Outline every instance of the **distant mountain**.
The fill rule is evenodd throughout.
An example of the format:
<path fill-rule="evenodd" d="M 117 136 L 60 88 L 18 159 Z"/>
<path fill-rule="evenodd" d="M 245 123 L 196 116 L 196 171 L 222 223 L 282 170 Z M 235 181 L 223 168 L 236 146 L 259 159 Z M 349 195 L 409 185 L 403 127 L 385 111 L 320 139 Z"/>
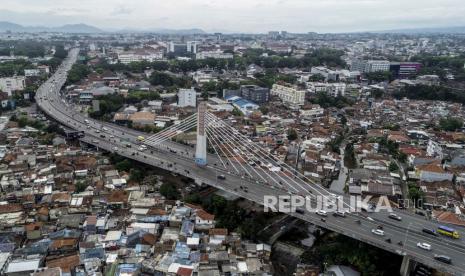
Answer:
<path fill-rule="evenodd" d="M 183 35 L 202 34 L 206 34 L 206 32 L 204 30 L 196 28 L 191 28 L 193 29 L 154 29 L 150 31 L 152 32 L 162 34 L 174 34 Z"/>
<path fill-rule="evenodd" d="M 64 26 L 53 28 L 60 32 L 73 33 L 101 33 L 104 31 L 94 26 L 83 24 L 65 24 L 67 25 L 62 25 Z"/>
<path fill-rule="evenodd" d="M 36 26 L 25 26 L 5 21 L 0 21 L 0 32 L 12 31 L 13 32 L 28 32 L 32 33 L 37 32 L 52 32 L 75 33 L 91 33 L 114 32 L 146 32 L 162 34 L 192 35 L 193 34 L 203 34 L 207 33 L 204 30 L 196 28 L 188 29 L 168 29 L 164 28 L 144 29 L 125 29 L 121 30 L 115 29 L 109 29 L 105 31 L 94 26 L 89 25 L 85 24 L 69 24 L 61 26 L 54 27 Z"/>
<path fill-rule="evenodd" d="M 196 28 L 190 29 L 167 29 L 163 28 L 143 29 L 128 28 L 126 29 L 113 29 L 109 30 L 110 32 L 123 33 L 135 32 L 136 33 L 147 33 L 168 34 L 187 35 L 198 34 L 204 34 L 208 33 L 201 29 Z"/>
<path fill-rule="evenodd" d="M 13 32 L 53 32 L 76 33 L 100 33 L 104 31 L 96 27 L 84 24 L 69 24 L 61 26 L 55 27 L 33 26 L 24 26 L 10 22 L 2 21 L 0 24 L 0 32 L 12 31 Z"/>
<path fill-rule="evenodd" d="M 377 31 L 374 33 L 392 33 L 411 34 L 432 33 L 436 33 L 455 34 L 459 33 L 461 34 L 465 33 L 465 26 L 454 26 L 452 27 L 440 27 L 422 28 L 400 29 L 389 30 L 381 31 Z"/>

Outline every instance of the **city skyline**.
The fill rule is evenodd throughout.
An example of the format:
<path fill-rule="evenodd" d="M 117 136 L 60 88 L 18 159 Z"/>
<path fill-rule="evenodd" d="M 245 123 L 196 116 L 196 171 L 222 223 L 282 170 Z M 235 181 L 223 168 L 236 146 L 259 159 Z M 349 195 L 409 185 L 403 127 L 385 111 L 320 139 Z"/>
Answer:
<path fill-rule="evenodd" d="M 2 20 L 28 26 L 55 26 L 82 23 L 92 25 L 107 31 L 132 30 L 149 31 L 155 29 L 182 29 L 199 28 L 208 32 L 263 33 L 274 30 L 284 30 L 297 33 L 315 32 L 326 33 L 373 31 L 381 31 L 395 29 L 463 26 L 465 22 L 463 15 L 465 9 L 459 0 L 446 0 L 439 4 L 432 0 L 423 1 L 413 0 L 408 1 L 366 0 L 326 1 L 280 0 L 266 1 L 262 0 L 248 1 L 241 0 L 237 1 L 204 1 L 183 0 L 172 3 L 153 1 L 148 2 L 138 0 L 129 2 L 120 0 L 114 1 L 105 0 L 93 1 L 86 0 L 78 2 L 50 0 L 40 1 L 22 0 L 18 1 L 6 0 L 0 12 Z"/>

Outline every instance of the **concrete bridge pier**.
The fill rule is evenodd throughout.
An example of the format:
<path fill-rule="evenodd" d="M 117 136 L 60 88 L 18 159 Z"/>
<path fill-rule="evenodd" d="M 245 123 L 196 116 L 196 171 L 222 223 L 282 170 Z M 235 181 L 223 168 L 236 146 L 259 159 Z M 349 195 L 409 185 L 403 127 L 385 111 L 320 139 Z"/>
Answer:
<path fill-rule="evenodd" d="M 411 265 L 411 260 L 409 256 L 405 255 L 403 258 L 400 270 L 400 275 L 403 276 L 408 276 L 410 275 Z"/>

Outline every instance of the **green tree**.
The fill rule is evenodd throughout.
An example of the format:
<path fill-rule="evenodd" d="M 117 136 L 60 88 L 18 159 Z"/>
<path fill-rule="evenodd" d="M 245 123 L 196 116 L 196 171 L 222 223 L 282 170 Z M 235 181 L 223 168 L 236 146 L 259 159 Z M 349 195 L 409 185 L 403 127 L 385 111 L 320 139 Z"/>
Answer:
<path fill-rule="evenodd" d="M 76 83 L 82 80 L 88 76 L 90 72 L 89 68 L 86 65 L 82 64 L 74 64 L 71 69 L 70 71 L 69 69 L 67 81 L 71 84 Z"/>
<path fill-rule="evenodd" d="M 62 45 L 57 45 L 55 46 L 55 50 L 54 57 L 57 58 L 62 59 L 66 58 L 68 53 L 67 52 L 64 48 L 64 46 Z"/>
<path fill-rule="evenodd" d="M 75 185 L 75 191 L 76 193 L 80 193 L 84 191 L 85 191 L 85 190 L 88 186 L 86 182 L 84 181 L 78 181 Z"/>
<path fill-rule="evenodd" d="M 160 194 L 164 196 L 166 198 L 170 200 L 174 200 L 179 198 L 179 193 L 174 184 L 168 182 L 164 182 L 160 187 Z"/>
<path fill-rule="evenodd" d="M 392 172 L 398 171 L 399 167 L 398 166 L 395 162 L 390 162 L 389 167 L 389 171 Z"/>
<path fill-rule="evenodd" d="M 463 121 L 461 118 L 453 117 L 447 117 L 449 118 L 444 118 L 440 119 L 439 125 L 442 130 L 449 131 L 455 131 L 463 127 Z"/>
<path fill-rule="evenodd" d="M 126 171 L 126 172 L 130 171 L 130 170 L 132 166 L 131 162 L 127 159 L 125 159 L 115 164 L 115 168 L 119 171 Z"/>
<path fill-rule="evenodd" d="M 291 141 L 293 141 L 297 139 L 298 138 L 298 134 L 296 130 L 294 128 L 290 128 L 289 130 L 288 128 L 287 135 L 287 139 Z"/>

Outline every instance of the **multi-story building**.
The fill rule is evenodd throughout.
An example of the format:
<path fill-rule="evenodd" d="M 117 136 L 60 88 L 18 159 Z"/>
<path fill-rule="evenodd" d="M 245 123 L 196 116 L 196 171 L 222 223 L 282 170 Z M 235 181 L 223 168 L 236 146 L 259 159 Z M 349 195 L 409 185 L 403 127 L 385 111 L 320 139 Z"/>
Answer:
<path fill-rule="evenodd" d="M 319 120 L 324 114 L 324 110 L 320 105 L 316 104 L 315 105 L 307 106 L 300 110 L 300 116 L 305 119 L 310 120 Z"/>
<path fill-rule="evenodd" d="M 321 67 L 312 67 L 311 70 L 311 74 L 318 74 L 322 75 L 325 79 L 327 82 L 328 80 L 335 81 L 339 81 L 339 72 L 337 71 L 332 70 L 325 67 Z"/>
<path fill-rule="evenodd" d="M 341 96 L 345 96 L 346 84 L 344 83 L 332 83 L 312 82 L 307 82 L 306 84 L 307 88 L 310 93 L 318 93 L 323 92 L 334 97 Z"/>
<path fill-rule="evenodd" d="M 404 79 L 413 76 L 417 74 L 421 68 L 421 63 L 415 62 L 391 62 L 390 65 L 390 71 L 392 72 L 392 76 L 396 79 Z"/>
<path fill-rule="evenodd" d="M 231 59 L 233 58 L 233 54 L 229 53 L 225 53 L 221 51 L 204 51 L 196 54 L 196 59 L 205 59 L 209 58 L 222 59 Z"/>
<path fill-rule="evenodd" d="M 120 63 L 127 64 L 134 62 L 147 61 L 152 62 L 156 60 L 160 60 L 163 59 L 163 52 L 161 51 L 146 49 L 135 49 L 137 50 L 124 52 L 118 54 L 118 59 Z"/>
<path fill-rule="evenodd" d="M 185 54 L 188 50 L 188 44 L 184 43 L 176 43 L 171 41 L 169 44 L 168 51 L 172 53 L 179 54 Z"/>
<path fill-rule="evenodd" d="M 260 104 L 268 102 L 270 97 L 270 91 L 268 88 L 260 87 L 256 85 L 242 85 L 240 88 L 242 98 L 246 99 L 253 102 Z"/>
<path fill-rule="evenodd" d="M 13 77 L 8 77 L 0 78 L 0 91 L 8 93 L 8 96 L 12 96 L 12 92 L 16 91 L 23 90 L 25 86 L 25 77 L 23 76 L 15 76 Z"/>
<path fill-rule="evenodd" d="M 188 41 L 187 44 L 187 52 L 189 52 L 195 54 L 197 53 L 198 47 L 198 42 L 196 41 Z"/>
<path fill-rule="evenodd" d="M 300 107 L 304 105 L 305 101 L 305 90 L 299 89 L 297 87 L 289 85 L 289 84 L 284 85 L 280 84 L 274 84 L 271 90 L 271 95 L 275 95 L 279 97 L 287 107 L 291 109 L 296 110 L 300 109 Z"/>
<path fill-rule="evenodd" d="M 178 94 L 178 106 L 181 107 L 196 107 L 197 102 L 196 99 L 196 95 L 197 95 L 196 91 L 192 88 L 190 89 L 179 89 Z"/>
<path fill-rule="evenodd" d="M 351 70 L 354 71 L 359 71 L 365 73 L 389 71 L 390 67 L 390 62 L 386 60 L 353 60 L 351 63 Z"/>

